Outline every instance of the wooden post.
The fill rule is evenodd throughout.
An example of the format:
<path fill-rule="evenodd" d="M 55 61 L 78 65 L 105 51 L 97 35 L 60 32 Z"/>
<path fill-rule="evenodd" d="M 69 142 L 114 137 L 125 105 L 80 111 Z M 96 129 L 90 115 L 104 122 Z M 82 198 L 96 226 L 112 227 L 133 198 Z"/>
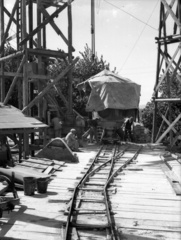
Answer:
<path fill-rule="evenodd" d="M 95 53 L 95 0 L 91 0 L 91 34 L 92 50 L 92 56 L 94 59 Z"/>
<path fill-rule="evenodd" d="M 17 51 L 22 50 L 22 46 L 19 46 L 19 42 L 22 40 L 22 31 L 21 27 L 22 23 L 21 19 L 22 11 L 21 5 L 22 3 L 23 2 L 19 1 L 16 13 L 16 20 L 17 18 L 16 24 L 17 40 Z M 22 87 L 23 83 L 22 84 L 22 79 L 19 78 L 17 83 L 18 89 L 18 108 L 21 109 L 23 108 L 23 103 L 22 99 L 23 99 Z M 20 62 L 16 63 L 19 64 L 19 63 Z"/>
<path fill-rule="evenodd" d="M 69 0 L 68 5 L 68 10 L 67 8 L 68 12 L 68 56 L 69 62 L 71 65 L 72 61 L 72 16 L 71 1 Z M 70 121 L 70 123 L 73 123 L 73 116 L 72 118 L 73 113 L 72 106 L 72 82 L 73 78 L 72 73 L 72 67 L 69 71 L 68 76 L 69 82 L 68 99 L 68 121 Z"/>
<path fill-rule="evenodd" d="M 152 143 L 156 142 L 155 141 L 157 130 L 157 102 L 155 100 L 158 96 L 157 90 L 153 99 L 154 108 L 153 111 L 153 118 L 152 135 Z M 157 62 L 157 67 L 156 78 L 155 89 L 157 85 L 159 80 L 160 66 L 160 50 L 161 46 L 159 41 L 158 40 L 158 45 Z M 159 39 L 161 36 L 162 20 L 163 4 L 161 4 L 160 11 L 160 16 L 159 33 Z"/>
<path fill-rule="evenodd" d="M 171 82 L 169 77 L 169 73 L 167 71 L 165 78 L 166 76 L 167 86 L 167 94 L 168 98 L 170 98 L 170 94 Z M 173 121 L 172 120 L 172 111 L 170 102 L 168 102 L 168 107 L 169 115 L 168 113 L 169 122 Z M 164 53 L 167 57 L 168 53 L 167 44 L 164 41 Z M 163 25 L 163 29 L 164 37 L 168 36 L 167 35 L 166 30 L 166 25 L 164 20 Z M 171 130 L 169 134 L 170 136 L 170 146 L 173 140 L 173 134 Z M 165 66 L 166 70 L 168 68 L 168 64 L 166 60 L 165 62 Z"/>
<path fill-rule="evenodd" d="M 1 57 L 3 57 L 4 53 L 4 46 L 3 42 L 4 30 L 4 10 L 3 12 L 4 4 L 4 0 L 1 0 L 0 3 L 0 39 L 2 48 L 1 49 Z M 2 75 L 0 79 L 0 87 L 1 89 L 0 94 L 1 98 L 0 99 L 2 103 L 5 97 L 5 82 L 3 74 L 4 72 L 4 64 L 5 63 L 1 62 L 1 67 Z"/>
<path fill-rule="evenodd" d="M 29 32 L 32 32 L 33 30 L 33 1 L 31 0 L 29 0 L 28 10 L 29 18 Z M 31 82 L 29 84 L 29 90 L 30 94 L 29 98 L 30 102 L 33 100 L 34 94 L 34 84 L 35 83 Z M 33 38 L 30 38 L 29 43 L 29 48 L 33 49 Z M 31 136 L 31 144 L 34 144 L 34 132 L 30 134 Z M 30 63 L 32 63 L 33 59 L 33 57 L 29 55 L 28 55 Z M 30 111 L 31 116 L 34 116 L 33 108 L 31 108 Z M 31 153 L 31 156 L 34 156 L 34 151 L 32 149 Z"/>
<path fill-rule="evenodd" d="M 25 42 L 23 46 L 23 48 L 25 52 L 25 64 L 23 66 L 23 107 L 27 106 L 28 102 L 28 97 L 29 93 L 28 84 L 27 67 L 27 58 L 28 60 L 27 53 L 27 42 Z M 25 38 L 26 36 L 26 1 L 22 0 L 22 37 Z M 28 132 L 27 134 L 25 130 L 24 132 L 24 156 L 23 156 L 25 159 L 28 154 L 29 156 L 29 137 Z M 28 114 L 28 111 L 26 111 L 25 114 Z"/>
<path fill-rule="evenodd" d="M 37 26 L 39 26 L 41 24 L 42 20 L 42 15 L 40 10 L 41 6 L 41 0 L 37 0 Z M 38 105 L 38 116 L 41 121 L 43 113 L 43 108 L 42 99 L 40 99 Z M 42 29 L 40 28 L 37 34 L 37 42 L 38 48 L 42 48 L 42 36 L 41 38 Z M 38 74 L 42 74 L 42 56 L 40 55 L 38 55 Z M 41 92 L 43 88 L 42 84 L 40 80 L 38 80 L 38 93 L 40 93 Z"/>

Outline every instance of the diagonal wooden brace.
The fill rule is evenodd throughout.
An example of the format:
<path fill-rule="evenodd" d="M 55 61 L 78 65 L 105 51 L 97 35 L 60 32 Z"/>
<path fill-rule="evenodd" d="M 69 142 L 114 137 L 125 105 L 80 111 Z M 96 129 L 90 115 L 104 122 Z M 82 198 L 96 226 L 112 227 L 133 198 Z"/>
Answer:
<path fill-rule="evenodd" d="M 181 117 L 181 112 L 178 116 L 170 125 L 166 130 L 160 137 L 156 142 L 156 143 L 160 143 L 161 141 L 166 135 L 174 126 L 180 119 Z"/>
<path fill-rule="evenodd" d="M 26 37 L 20 42 L 20 45 L 23 45 L 24 44 L 31 38 L 36 34 L 44 27 L 49 23 L 62 11 L 68 6 L 66 2 L 64 5 L 59 8 L 51 15 L 46 20 L 40 24 Z"/>
<path fill-rule="evenodd" d="M 181 24 L 179 20 L 174 13 L 166 1 L 167 0 L 161 0 L 167 10 L 175 22 L 179 28 L 181 28 Z"/>
<path fill-rule="evenodd" d="M 62 71 L 64 72 L 62 72 L 55 78 L 53 82 L 47 85 L 33 100 L 25 107 L 24 107 L 22 111 L 23 113 L 29 109 L 44 96 L 53 86 L 54 85 L 58 83 L 60 79 L 64 77 L 69 71 L 69 70 L 73 68 L 76 63 L 77 63 L 79 59 L 78 57 L 73 61 L 71 61 L 73 62 Z"/>
<path fill-rule="evenodd" d="M 171 67 L 174 60 L 180 50 L 181 46 L 181 43 L 180 43 L 173 56 L 166 69 L 163 75 L 162 75 L 160 80 L 154 90 L 155 90 L 154 94 L 152 95 L 155 95 L 159 88 L 167 73 L 170 68 Z"/>

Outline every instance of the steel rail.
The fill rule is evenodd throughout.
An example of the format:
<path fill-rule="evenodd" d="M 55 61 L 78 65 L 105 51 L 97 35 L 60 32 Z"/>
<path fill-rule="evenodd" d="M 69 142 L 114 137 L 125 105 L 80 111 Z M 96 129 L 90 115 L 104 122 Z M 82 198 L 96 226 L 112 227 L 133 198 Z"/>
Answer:
<path fill-rule="evenodd" d="M 109 238 L 113 240 L 117 240 L 118 239 L 114 229 L 111 217 L 110 210 L 108 202 L 107 188 L 109 184 L 112 180 L 113 178 L 117 173 L 119 171 L 126 167 L 127 165 L 135 159 L 136 159 L 138 155 L 141 150 L 142 146 L 136 151 L 136 152 L 133 157 L 132 157 L 129 159 L 113 173 L 108 179 L 104 187 L 103 193 L 104 191 L 104 197 L 106 205 L 108 216 L 107 215 L 108 219 L 108 220 L 111 230 L 111 234 Z M 114 158 L 112 158 L 112 165 L 110 170 L 112 169 L 114 162 Z"/>
<path fill-rule="evenodd" d="M 76 186 L 73 193 L 69 210 L 69 214 L 67 220 L 65 232 L 65 240 L 68 240 L 68 236 L 70 228 L 71 220 L 74 211 L 75 211 L 79 214 L 84 214 L 89 213 L 87 214 L 98 213 L 102 213 L 102 211 L 98 210 L 93 211 L 89 209 L 81 209 L 78 207 L 74 206 L 77 199 L 76 198 L 79 191 L 83 189 L 81 187 L 88 179 L 88 178 L 105 166 L 109 163 L 111 162 L 111 165 L 108 173 L 106 182 L 103 186 L 104 203 L 106 208 L 105 212 L 104 212 L 107 218 L 107 223 L 104 227 L 106 230 L 107 235 L 107 239 L 115 240 L 119 239 L 118 238 L 115 232 L 115 227 L 111 217 L 108 201 L 107 187 L 110 182 L 117 173 L 129 164 L 132 160 L 136 158 L 140 151 L 142 146 L 138 149 L 134 155 L 134 156 L 129 159 L 122 165 L 112 174 L 111 174 L 113 170 L 114 165 L 118 159 L 122 158 L 121 157 L 129 147 L 130 146 L 126 146 L 125 149 L 121 150 L 120 152 L 116 154 L 117 149 L 118 151 L 117 144 L 114 148 L 113 155 L 109 157 L 111 158 L 94 169 L 93 168 L 98 161 L 100 159 L 101 159 L 100 153 L 104 150 L 106 151 L 106 149 L 102 148 L 106 145 L 102 145 L 92 162 L 88 169 Z M 74 227 L 79 225 L 71 225 L 71 227 Z M 88 191 L 91 189 L 84 189 Z"/>
<path fill-rule="evenodd" d="M 112 159 L 116 159 L 122 155 L 123 155 L 127 148 L 126 148 L 124 149 L 115 156 L 112 157 L 104 163 L 103 163 L 96 168 L 91 171 L 90 173 L 86 174 L 85 178 L 83 180 L 80 185 L 81 187 L 89 177 L 105 165 L 107 165 L 110 161 L 111 163 Z"/>
<path fill-rule="evenodd" d="M 106 183 L 104 186 L 103 192 L 105 201 L 106 209 L 107 214 L 106 214 L 108 222 L 108 224 L 110 228 L 110 231 L 108 228 L 106 229 L 107 233 L 107 239 L 116 240 L 116 234 L 114 233 L 113 224 L 111 217 L 110 210 L 108 202 L 108 198 L 106 190 L 108 189 L 106 187 L 105 189 Z M 116 158 L 114 158 L 114 156 L 111 159 L 111 165 L 107 180 L 108 181 L 109 177 L 110 179 L 111 172 L 113 168 L 114 162 Z M 115 148 L 114 155 L 115 153 L 116 149 Z M 124 154 L 124 151 L 123 152 Z"/>
<path fill-rule="evenodd" d="M 73 207 L 77 191 L 78 191 L 78 188 L 81 183 L 84 179 L 87 173 L 87 171 L 88 173 L 96 161 L 102 150 L 104 145 L 102 145 L 99 150 L 94 159 L 92 163 L 85 174 L 84 175 L 82 179 L 81 178 L 74 190 L 72 198 L 69 213 L 70 211 L 70 214 L 68 215 L 66 227 L 65 232 L 65 240 L 68 240 L 68 232 L 70 227 L 71 212 L 72 214 L 73 210 Z"/>
<path fill-rule="evenodd" d="M 132 157 L 129 159 L 121 166 L 111 175 L 105 186 L 107 188 L 108 185 L 112 180 L 115 175 L 117 175 L 118 172 L 124 168 L 131 162 L 135 159 L 136 159 L 143 146 L 140 146 L 140 147 L 136 152 L 133 157 Z"/>

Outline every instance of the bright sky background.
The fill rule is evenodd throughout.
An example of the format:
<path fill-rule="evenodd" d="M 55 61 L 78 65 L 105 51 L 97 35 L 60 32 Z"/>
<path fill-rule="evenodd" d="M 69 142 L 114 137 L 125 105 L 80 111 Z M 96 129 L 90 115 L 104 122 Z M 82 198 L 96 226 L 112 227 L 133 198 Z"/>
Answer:
<path fill-rule="evenodd" d="M 96 52 L 99 58 L 103 55 L 103 59 L 110 63 L 110 68 L 112 71 L 116 67 L 117 72 L 122 76 L 127 78 L 141 85 L 141 94 L 140 105 L 145 104 L 151 100 L 156 77 L 157 49 L 157 45 L 154 38 L 158 36 L 160 1 L 161 0 L 95 0 L 96 9 L 95 16 Z M 74 54 L 75 57 L 79 55 L 79 52 L 83 52 L 86 42 L 90 48 L 91 46 L 91 35 L 90 31 L 91 27 L 91 8 L 90 6 L 91 0 L 75 0 L 72 4 L 73 36 L 73 45 L 76 50 Z M 47 49 L 64 49 L 67 53 L 67 47 L 53 29 L 48 24 L 47 33 Z M 66 9 L 54 20 L 66 37 L 67 35 L 67 11 Z M 5 0 L 6 4 L 12 4 L 12 0 Z"/>
<path fill-rule="evenodd" d="M 98 57 L 103 56 L 104 60 L 110 63 L 110 67 L 112 71 L 115 66 L 118 73 L 122 76 L 128 78 L 141 85 L 141 95 L 140 104 L 146 104 L 151 98 L 155 82 L 156 74 L 157 50 L 157 45 L 154 38 L 158 36 L 160 0 L 95 0 L 96 5 L 95 18 L 95 29 L 96 41 L 95 46 Z M 73 44 L 78 53 L 79 51 L 83 52 L 86 42 L 91 48 L 91 39 L 90 28 L 91 24 L 90 5 L 91 0 L 75 0 L 72 5 L 73 19 Z"/>

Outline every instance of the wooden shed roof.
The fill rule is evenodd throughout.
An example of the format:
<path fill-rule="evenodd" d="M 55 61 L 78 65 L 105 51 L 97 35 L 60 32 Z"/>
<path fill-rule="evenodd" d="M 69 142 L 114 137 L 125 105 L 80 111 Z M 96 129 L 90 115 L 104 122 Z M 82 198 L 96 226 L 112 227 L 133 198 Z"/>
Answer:
<path fill-rule="evenodd" d="M 8 105 L 6 106 L 1 103 L 0 104 L 0 130 L 11 129 L 27 129 L 44 128 L 48 126 L 35 118 L 24 115 L 20 110 L 10 105 Z"/>

